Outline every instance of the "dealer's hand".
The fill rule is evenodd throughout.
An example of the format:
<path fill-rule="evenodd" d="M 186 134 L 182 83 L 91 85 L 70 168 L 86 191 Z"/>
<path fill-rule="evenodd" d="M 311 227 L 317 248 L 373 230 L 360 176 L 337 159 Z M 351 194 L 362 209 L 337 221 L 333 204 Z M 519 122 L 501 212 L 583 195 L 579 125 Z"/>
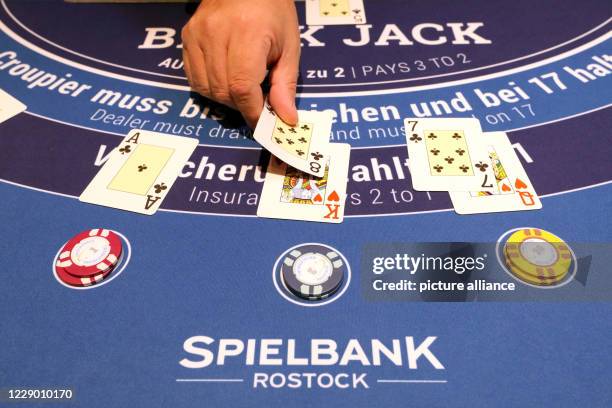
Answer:
<path fill-rule="evenodd" d="M 251 127 L 256 125 L 264 103 L 261 85 L 266 75 L 266 70 L 270 69 L 271 86 L 269 100 L 276 113 L 288 124 L 295 125 L 298 119 L 295 104 L 295 98 L 300 50 L 299 30 L 294 0 L 202 0 L 196 12 L 182 30 L 184 67 L 192 89 L 208 98 L 238 109 Z"/>

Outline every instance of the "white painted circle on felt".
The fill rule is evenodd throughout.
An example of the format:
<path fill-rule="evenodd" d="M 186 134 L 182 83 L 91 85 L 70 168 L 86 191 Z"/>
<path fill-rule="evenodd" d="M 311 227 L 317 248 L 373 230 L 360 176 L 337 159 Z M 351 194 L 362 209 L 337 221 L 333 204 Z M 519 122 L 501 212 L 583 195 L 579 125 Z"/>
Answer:
<path fill-rule="evenodd" d="M 103 286 L 109 283 L 119 276 L 125 269 L 129 263 L 131 256 L 131 245 L 129 241 L 126 236 L 116 231 L 111 231 L 116 234 L 122 239 L 125 246 L 122 257 L 119 261 L 121 264 L 118 270 L 112 272 L 110 277 L 102 282 L 101 283 L 89 286 L 79 287 L 72 286 L 65 283 L 58 277 L 55 268 L 55 264 L 65 244 L 63 244 L 55 255 L 53 259 L 52 266 L 53 275 L 58 282 L 63 286 L 75 290 L 89 290 Z"/>
<path fill-rule="evenodd" d="M 278 293 L 285 299 L 291 303 L 304 307 L 317 307 L 329 304 L 337 300 L 345 293 L 349 286 L 351 281 L 351 269 L 347 259 L 340 251 L 326 244 L 313 242 L 303 243 L 294 246 L 286 250 L 279 256 L 274 264 L 272 272 L 272 277 L 274 286 Z M 305 303 L 308 301 L 301 302 L 289 296 L 288 291 L 282 279 L 279 285 L 279 279 L 277 279 L 276 272 L 279 265 L 285 257 L 287 253 L 290 253 L 300 247 L 307 245 L 317 245 L 322 246 L 331 250 L 338 254 L 345 263 L 347 270 L 346 280 L 341 291 L 324 301 Z"/>
<path fill-rule="evenodd" d="M 573 266 L 572 271 L 559 283 L 554 285 L 542 286 L 535 285 L 524 281 L 516 277 L 507 267 L 503 258 L 503 250 L 502 248 L 506 238 L 516 231 L 528 229 L 538 229 L 535 227 L 519 227 L 507 231 L 502 234 L 497 241 L 495 249 L 497 261 L 508 276 L 509 276 L 514 280 L 524 285 L 539 289 L 556 289 L 566 285 L 573 280 L 577 272 L 577 258 L 572 248 L 568 244 L 568 248 L 571 254 Z"/>

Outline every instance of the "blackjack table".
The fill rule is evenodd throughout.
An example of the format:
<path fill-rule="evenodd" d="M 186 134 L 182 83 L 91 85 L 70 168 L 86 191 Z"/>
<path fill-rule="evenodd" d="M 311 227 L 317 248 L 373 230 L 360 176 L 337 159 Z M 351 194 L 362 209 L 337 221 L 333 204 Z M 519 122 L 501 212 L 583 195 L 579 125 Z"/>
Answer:
<path fill-rule="evenodd" d="M 610 1 L 438 1 L 364 0 L 365 25 L 307 25 L 304 0 L 296 2 L 302 40 L 297 102 L 298 109 L 334 112 L 331 142 L 351 144 L 344 222 L 336 224 L 262 218 L 255 216 L 270 154 L 255 142 L 239 113 L 191 92 L 183 70 L 181 28 L 197 8 L 197 2 L 98 3 L 55 0 L 0 0 L 0 88 L 28 107 L 0 125 L 0 256 L 3 271 L 0 286 L 0 406 L 165 407 L 329 406 L 338 407 L 520 407 L 608 407 L 612 405 L 612 221 L 612 42 Z M 484 132 L 505 132 L 542 202 L 541 210 L 458 215 L 447 193 L 413 190 L 403 120 L 407 117 L 477 117 Z M 199 143 L 159 210 L 151 216 L 81 202 L 77 199 L 125 135 L 135 129 L 196 138 Z M 57 269 L 68 242 L 82 231 L 116 237 L 122 250 L 111 273 L 86 284 L 67 284 Z M 560 239 L 568 259 L 562 278 L 543 284 L 527 279 L 512 266 L 511 237 L 543 233 Z M 299 297 L 286 281 L 295 265 L 316 265 L 338 277 L 327 297 Z M 433 255 L 450 259 L 477 259 L 483 268 L 409 268 L 406 260 Z"/>

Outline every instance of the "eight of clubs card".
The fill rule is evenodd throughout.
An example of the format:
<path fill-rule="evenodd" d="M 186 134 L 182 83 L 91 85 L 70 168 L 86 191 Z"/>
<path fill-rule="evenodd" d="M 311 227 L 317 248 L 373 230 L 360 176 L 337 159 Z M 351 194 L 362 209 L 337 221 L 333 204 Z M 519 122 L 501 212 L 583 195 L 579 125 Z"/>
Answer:
<path fill-rule="evenodd" d="M 450 197 L 456 212 L 460 214 L 469 214 L 512 211 L 533 210 L 542 208 L 541 202 L 506 134 L 502 132 L 485 133 L 487 141 L 491 166 L 493 167 L 499 192 L 493 193 L 481 191 L 475 192 L 450 192 Z"/>
<path fill-rule="evenodd" d="M 266 100 L 265 105 L 254 133 L 254 139 L 275 156 L 296 169 L 319 177 L 323 175 L 325 163 L 329 156 L 329 140 L 333 116 L 328 112 L 298 111 L 299 123 L 295 126 L 289 126 L 278 117 Z"/>
<path fill-rule="evenodd" d="M 302 172 L 271 156 L 266 175 L 264 186 L 260 198 L 257 215 L 261 217 L 334 223 L 339 223 L 343 221 L 345 205 L 350 155 L 350 144 L 332 143 L 331 148 L 331 155 L 325 166 L 323 177 L 316 177 Z"/>
<path fill-rule="evenodd" d="M 124 139 L 118 147 L 112 151 L 107 161 L 80 196 L 80 201 L 151 215 L 157 211 L 176 179 L 198 144 L 198 139 L 175 136 L 140 130 L 132 130 Z"/>
<path fill-rule="evenodd" d="M 410 172 L 414 189 L 418 191 L 480 191 L 497 192 L 493 171 L 491 167 L 486 146 L 486 139 L 483 135 L 478 120 L 470 118 L 443 118 L 433 119 L 409 118 L 404 121 L 408 150 Z"/>
<path fill-rule="evenodd" d="M 22 112 L 26 110 L 26 106 L 6 92 L 0 89 L 0 123 L 1 123 Z"/>
<path fill-rule="evenodd" d="M 348 25 L 365 24 L 366 22 L 363 0 L 306 0 L 305 9 L 306 7 L 306 21 L 308 25 Z"/>

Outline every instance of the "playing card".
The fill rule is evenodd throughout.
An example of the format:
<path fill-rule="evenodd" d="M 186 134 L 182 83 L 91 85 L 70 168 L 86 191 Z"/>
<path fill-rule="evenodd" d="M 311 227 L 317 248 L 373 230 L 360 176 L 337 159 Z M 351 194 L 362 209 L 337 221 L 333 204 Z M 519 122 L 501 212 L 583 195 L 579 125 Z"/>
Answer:
<path fill-rule="evenodd" d="M 0 88 L 0 123 L 1 123 L 22 112 L 26 110 L 26 106 L 6 92 Z"/>
<path fill-rule="evenodd" d="M 497 192 L 493 171 L 491 167 L 486 145 L 486 140 L 483 136 L 478 119 L 468 118 L 441 118 L 433 119 L 409 118 L 404 121 L 408 150 L 410 172 L 414 189 L 418 191 L 478 191 Z"/>
<path fill-rule="evenodd" d="M 324 165 L 324 175 L 319 178 L 300 171 L 271 156 L 268 166 L 263 189 L 260 197 L 257 215 L 261 217 L 334 223 L 339 223 L 343 221 L 345 205 L 350 155 L 350 144 L 331 143 L 330 157 Z"/>
<path fill-rule="evenodd" d="M 275 113 L 267 101 L 265 105 L 254 133 L 254 139 L 275 156 L 296 169 L 319 177 L 323 175 L 324 165 L 329 155 L 329 140 L 333 116 L 328 112 L 298 111 L 299 123 L 294 127 L 285 124 Z"/>
<path fill-rule="evenodd" d="M 108 160 L 80 196 L 80 201 L 151 215 L 157 211 L 176 179 L 198 144 L 198 139 L 175 136 L 140 130 L 132 130 L 111 154 Z"/>
<path fill-rule="evenodd" d="M 340 25 L 365 24 L 366 22 L 363 0 L 306 0 L 306 21 L 308 25 Z"/>
<path fill-rule="evenodd" d="M 484 133 L 487 141 L 491 166 L 492 166 L 499 191 L 498 193 L 481 192 L 450 192 L 450 197 L 456 212 L 460 214 L 468 214 L 513 211 L 533 210 L 542 208 L 542 204 L 529 179 L 506 134 L 502 132 Z"/>

